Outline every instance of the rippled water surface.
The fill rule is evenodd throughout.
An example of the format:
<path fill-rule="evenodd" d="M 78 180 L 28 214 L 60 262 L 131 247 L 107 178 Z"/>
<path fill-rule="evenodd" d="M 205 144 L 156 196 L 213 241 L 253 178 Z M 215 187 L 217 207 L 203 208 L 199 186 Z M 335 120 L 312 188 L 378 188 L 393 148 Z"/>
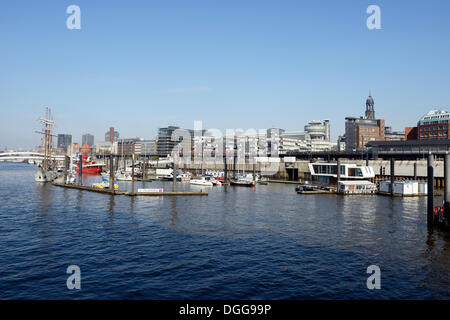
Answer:
<path fill-rule="evenodd" d="M 112 196 L 34 183 L 34 167 L 26 164 L 0 163 L 0 299 L 9 299 L 242 299 L 387 299 L 450 298 L 450 235 L 437 231 L 429 234 L 426 227 L 426 198 L 395 198 L 375 196 L 296 195 L 293 185 L 259 185 L 254 189 L 227 187 L 210 187 L 208 197 L 140 197 Z M 68 290 L 66 268 L 73 263 L 81 268 L 81 290 Z M 381 289 L 372 291 L 366 287 L 368 265 L 378 265 L 381 269 Z M 161 187 L 171 190 L 171 183 L 154 182 L 144 185 L 150 188 Z M 199 190 L 203 188 L 179 183 L 178 190 Z M 130 183 L 119 183 L 120 189 L 127 189 Z M 142 182 L 137 182 L 136 187 L 142 187 Z"/>

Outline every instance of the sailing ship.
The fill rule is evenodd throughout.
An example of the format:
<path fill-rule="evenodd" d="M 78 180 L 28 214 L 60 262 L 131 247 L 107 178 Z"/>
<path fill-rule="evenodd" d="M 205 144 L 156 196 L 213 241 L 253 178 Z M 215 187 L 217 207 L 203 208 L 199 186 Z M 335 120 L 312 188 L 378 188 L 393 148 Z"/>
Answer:
<path fill-rule="evenodd" d="M 52 170 L 51 165 L 51 159 L 52 139 L 55 135 L 52 134 L 52 129 L 55 124 L 50 108 L 46 106 L 46 114 L 45 118 L 39 118 L 38 121 L 43 124 L 43 131 L 37 131 L 35 132 L 43 135 L 43 139 L 44 157 L 41 165 L 39 165 L 35 174 L 35 182 L 50 182 L 56 179 L 58 175 L 56 171 Z"/>

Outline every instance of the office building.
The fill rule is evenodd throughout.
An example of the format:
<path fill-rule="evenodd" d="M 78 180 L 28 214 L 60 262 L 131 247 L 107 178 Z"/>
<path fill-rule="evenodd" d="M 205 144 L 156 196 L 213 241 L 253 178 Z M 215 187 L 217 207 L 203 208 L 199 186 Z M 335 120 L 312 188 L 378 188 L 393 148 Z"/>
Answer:
<path fill-rule="evenodd" d="M 82 137 L 82 145 L 85 145 L 86 144 L 90 146 L 91 147 L 95 146 L 94 145 L 94 136 L 90 134 L 84 134 Z"/>
<path fill-rule="evenodd" d="M 72 135 L 70 134 L 58 134 L 57 139 L 57 147 L 65 151 L 69 150 L 68 149 L 72 144 Z"/>
<path fill-rule="evenodd" d="M 112 143 L 118 140 L 119 138 L 119 132 L 115 131 L 114 128 L 115 127 L 110 127 L 109 132 L 108 130 L 105 134 L 105 141 L 108 141 Z"/>
<path fill-rule="evenodd" d="M 168 126 L 170 127 L 159 128 L 158 130 L 158 134 L 156 140 L 156 150 L 158 155 L 162 157 L 166 157 L 166 156 L 170 155 L 171 152 L 176 143 L 179 143 L 172 140 L 172 135 L 175 130 L 179 129 L 179 127 L 175 126 Z"/>
<path fill-rule="evenodd" d="M 155 155 L 156 153 L 156 141 L 154 140 L 141 140 L 143 141 L 138 141 L 136 144 L 136 152 L 137 154 L 139 149 L 139 154 L 144 155 Z"/>

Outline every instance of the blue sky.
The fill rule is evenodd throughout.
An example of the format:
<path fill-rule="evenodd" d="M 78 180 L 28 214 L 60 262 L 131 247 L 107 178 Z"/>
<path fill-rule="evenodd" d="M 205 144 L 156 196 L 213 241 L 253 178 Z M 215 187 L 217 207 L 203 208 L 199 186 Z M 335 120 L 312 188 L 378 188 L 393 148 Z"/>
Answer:
<path fill-rule="evenodd" d="M 157 127 L 172 125 L 193 128 L 193 120 L 202 120 L 205 128 L 257 128 L 280 127 L 289 130 L 301 130 L 309 120 L 331 119 L 332 140 L 344 132 L 344 117 L 363 115 L 369 87 L 375 100 L 376 115 L 397 130 L 416 124 L 417 120 L 431 108 L 450 108 L 450 1 L 437 1 L 308 1 L 292 0 L 268 1 L 264 0 L 218 1 L 27 1 L 17 0 L 0 3 L 0 148 L 30 148 L 39 144 L 39 136 L 33 132 L 40 128 L 35 119 L 44 114 L 44 105 L 52 108 L 57 124 L 56 133 L 72 133 L 75 141 L 80 141 L 83 133 L 93 133 L 97 142 L 103 139 L 108 128 L 113 125 L 123 137 L 155 138 Z M 66 7 L 76 3 L 81 9 L 81 30 L 67 30 L 66 25 Z M 368 30 L 366 26 L 366 9 L 371 3 L 381 7 L 381 30 Z"/>

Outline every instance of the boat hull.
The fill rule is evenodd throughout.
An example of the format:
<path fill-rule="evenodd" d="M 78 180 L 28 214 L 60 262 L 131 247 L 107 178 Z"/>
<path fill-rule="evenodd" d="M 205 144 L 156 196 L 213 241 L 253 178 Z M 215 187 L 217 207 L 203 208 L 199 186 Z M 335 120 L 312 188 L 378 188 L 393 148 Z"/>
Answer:
<path fill-rule="evenodd" d="M 213 185 L 214 184 L 210 181 L 201 181 L 191 180 L 190 183 L 191 185 L 204 186 L 212 187 Z"/>
<path fill-rule="evenodd" d="M 57 177 L 57 173 L 52 171 L 45 170 L 39 167 L 35 174 L 35 181 L 38 182 L 50 182 L 54 181 Z"/>
<path fill-rule="evenodd" d="M 97 175 L 101 173 L 102 172 L 102 168 L 98 167 L 94 167 L 96 168 L 83 168 L 82 171 L 83 174 L 88 174 Z M 79 168 L 76 169 L 77 173 L 79 172 Z"/>
<path fill-rule="evenodd" d="M 235 180 L 231 180 L 230 183 L 230 185 L 246 187 L 251 187 L 255 186 L 255 182 L 251 181 L 243 181 Z"/>

